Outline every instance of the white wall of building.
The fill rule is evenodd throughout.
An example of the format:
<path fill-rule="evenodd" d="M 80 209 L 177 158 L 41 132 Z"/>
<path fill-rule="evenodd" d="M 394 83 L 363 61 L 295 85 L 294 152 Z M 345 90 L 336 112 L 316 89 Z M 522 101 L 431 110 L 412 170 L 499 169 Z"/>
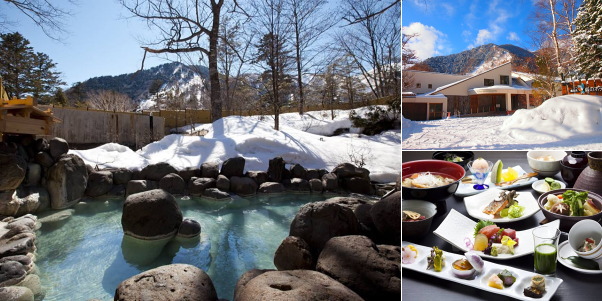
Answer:
<path fill-rule="evenodd" d="M 450 74 L 431 72 L 410 70 L 403 70 L 403 76 L 410 77 L 410 80 L 413 81 L 411 87 L 407 88 L 404 88 L 404 92 L 413 92 L 417 94 L 429 93 L 435 90 L 436 88 L 455 82 L 469 77 L 468 75 L 464 75 Z M 431 85 L 431 88 L 428 86 Z"/>
<path fill-rule="evenodd" d="M 468 90 L 475 88 L 484 87 L 485 79 L 493 79 L 495 85 L 501 85 L 501 76 L 504 75 L 509 77 L 509 84 L 511 84 L 512 76 L 512 69 L 511 64 L 508 63 L 480 74 L 472 77 L 448 87 L 442 89 L 436 92 L 442 94 L 449 95 L 468 96 Z"/>

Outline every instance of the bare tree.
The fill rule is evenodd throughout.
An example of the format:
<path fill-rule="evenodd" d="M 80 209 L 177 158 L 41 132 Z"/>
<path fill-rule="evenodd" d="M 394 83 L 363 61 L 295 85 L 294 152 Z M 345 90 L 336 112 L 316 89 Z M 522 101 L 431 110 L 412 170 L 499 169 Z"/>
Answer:
<path fill-rule="evenodd" d="M 210 86 L 211 116 L 213 121 L 222 117 L 222 104 L 218 64 L 219 24 L 224 0 L 211 0 L 207 1 L 195 0 L 178 1 L 174 0 L 120 0 L 121 4 L 129 10 L 134 16 L 144 19 L 150 28 L 159 30 L 158 40 L 149 44 L 152 46 L 143 46 L 145 52 L 160 54 L 198 53 L 202 56 L 207 56 L 208 62 Z M 238 7 L 236 0 L 231 0 L 235 3 L 234 10 Z M 202 39 L 206 37 L 208 42 Z"/>
<path fill-rule="evenodd" d="M 96 90 L 88 93 L 87 97 L 85 102 L 88 107 L 95 109 L 108 111 L 125 112 L 129 112 L 134 110 L 136 106 L 133 100 L 128 96 L 124 94 L 114 91 L 110 90 Z"/>
<path fill-rule="evenodd" d="M 343 32 L 337 35 L 336 40 L 343 51 L 351 56 L 364 77 L 375 97 L 382 97 L 394 93 L 397 79 L 396 75 L 400 61 L 399 57 L 401 40 L 401 33 L 399 21 L 399 6 L 393 6 L 393 9 L 388 9 L 381 13 L 375 14 L 383 9 L 382 4 L 376 1 L 350 0 L 345 0 L 346 15 L 350 18 L 360 19 L 365 16 L 372 16 L 356 24 L 348 26 Z"/>
<path fill-rule="evenodd" d="M 574 20 L 577 14 L 578 0 L 537 0 L 535 3 L 535 8 L 531 16 L 532 21 L 535 23 L 535 31 L 531 32 L 531 36 L 538 49 L 547 48 L 552 48 L 554 52 L 553 62 L 557 75 L 566 74 L 574 56 L 572 45 L 571 33 L 574 28 Z"/>
<path fill-rule="evenodd" d="M 336 19 L 330 15 L 323 13 L 322 9 L 326 4 L 327 0 L 287 0 L 287 5 L 290 12 L 288 16 L 293 31 L 292 40 L 292 44 L 294 48 L 297 76 L 297 85 L 299 101 L 299 114 L 303 114 L 305 102 L 304 91 L 303 74 L 308 65 L 315 57 L 318 52 L 310 53 L 310 49 L 315 43 L 326 31 L 334 26 Z"/>
<path fill-rule="evenodd" d="M 70 16 L 71 13 L 67 10 L 61 7 L 52 1 L 44 0 L 5 0 L 0 2 L 5 4 L 14 6 L 16 8 L 28 18 L 34 22 L 49 37 L 53 39 L 58 39 L 58 35 L 65 33 L 65 25 L 63 22 L 66 17 Z M 4 27 L 11 22 L 6 20 L 6 16 L 0 14 L 0 28 Z M 69 1 L 68 2 L 73 3 L 73 1 Z"/>
<path fill-rule="evenodd" d="M 261 39 L 256 43 L 257 55 L 255 61 L 259 66 L 265 70 L 261 77 L 265 86 L 270 86 L 266 90 L 266 100 L 271 104 L 274 117 L 274 128 L 279 131 L 279 116 L 281 108 L 287 100 L 288 95 L 284 92 L 290 87 L 290 77 L 286 72 L 290 70 L 291 58 L 290 53 L 291 51 L 287 44 L 287 37 L 290 32 L 290 23 L 287 22 L 284 15 L 284 0 L 262 0 L 260 4 L 256 6 L 255 14 L 256 30 L 257 35 Z"/>

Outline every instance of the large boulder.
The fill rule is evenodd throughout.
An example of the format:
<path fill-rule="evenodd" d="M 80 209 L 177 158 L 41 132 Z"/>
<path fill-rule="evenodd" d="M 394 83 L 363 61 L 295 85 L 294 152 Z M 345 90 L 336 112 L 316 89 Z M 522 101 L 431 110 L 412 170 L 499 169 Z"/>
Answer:
<path fill-rule="evenodd" d="M 230 191 L 230 180 L 229 178 L 223 175 L 219 175 L 216 180 L 216 188 L 220 189 L 219 190 L 227 192 Z"/>
<path fill-rule="evenodd" d="M 314 169 L 307 169 L 305 178 L 309 181 L 309 180 L 314 179 L 321 179 L 320 170 Z"/>
<path fill-rule="evenodd" d="M 268 177 L 267 172 L 261 171 L 248 171 L 246 174 L 246 176 L 254 180 L 259 186 L 264 183 L 268 181 Z"/>
<path fill-rule="evenodd" d="M 213 188 L 216 187 L 216 180 L 213 178 L 191 178 L 191 180 L 188 185 L 188 190 L 191 195 L 200 196 L 203 192 L 203 191 L 209 188 Z"/>
<path fill-rule="evenodd" d="M 0 215 L 11 216 L 21 216 L 30 213 L 34 213 L 48 209 L 50 206 L 50 198 L 48 192 L 44 187 L 35 186 L 20 187 L 16 192 L 12 191 L 0 193 Z"/>
<path fill-rule="evenodd" d="M 177 173 L 176 169 L 168 163 L 164 162 L 160 162 L 160 163 L 148 165 L 142 169 L 141 173 L 144 179 L 155 181 L 159 181 L 168 174 L 173 173 Z"/>
<path fill-rule="evenodd" d="M 313 178 L 308 181 L 312 192 L 321 193 L 323 190 L 323 185 L 321 180 L 319 179 Z"/>
<path fill-rule="evenodd" d="M 344 163 L 340 164 L 332 170 L 332 173 L 336 174 L 339 178 L 346 178 L 357 177 L 364 178 L 369 180 L 369 172 L 367 169 L 363 168 L 356 167 L 356 166 L 350 163 Z"/>
<path fill-rule="evenodd" d="M 54 165 L 49 168 L 46 177 L 46 186 L 50 195 L 51 205 L 51 209 L 62 209 L 67 208 L 77 203 L 84 195 L 87 186 L 88 178 L 88 172 L 83 160 L 75 154 L 66 154 L 61 157 Z"/>
<path fill-rule="evenodd" d="M 318 255 L 327 241 L 333 237 L 360 234 L 361 227 L 356 217 L 351 209 L 333 203 L 323 202 L 316 202 L 303 205 L 298 212 L 291 223 L 289 235 L 299 237 L 308 243 L 314 256 Z"/>
<path fill-rule="evenodd" d="M 376 229 L 377 229 L 383 239 L 387 242 L 394 244 L 401 244 L 401 192 L 398 191 L 389 195 L 375 203 L 370 210 L 370 216 Z"/>
<path fill-rule="evenodd" d="M 113 176 L 113 181 L 115 185 L 125 185 L 132 179 L 132 175 L 133 173 L 129 169 L 123 168 L 120 168 L 112 170 Z"/>
<path fill-rule="evenodd" d="M 230 158 L 223 162 L 220 174 L 224 175 L 230 178 L 234 176 L 242 177 L 244 173 L 245 161 L 246 160 L 242 157 L 237 157 L 233 158 Z"/>
<path fill-rule="evenodd" d="M 96 197 L 107 194 L 111 189 L 113 185 L 113 173 L 110 171 L 96 171 L 91 173 L 90 173 L 88 177 L 88 181 L 86 189 L 85 194 L 90 197 Z"/>
<path fill-rule="evenodd" d="M 15 261 L 6 261 L 1 263 L 0 264 L 0 287 L 2 287 L 16 284 L 22 281 L 25 277 L 27 273 L 26 267 L 19 262 Z"/>
<path fill-rule="evenodd" d="M 183 178 L 178 175 L 179 174 L 174 173 L 170 173 L 162 178 L 159 182 L 159 188 L 164 190 L 172 194 L 182 195 L 186 193 L 186 184 Z"/>
<path fill-rule="evenodd" d="M 284 300 L 305 300 L 309 301 L 320 300 L 328 300 L 332 301 L 345 300 L 363 300 L 360 296 L 333 279 L 321 273 L 310 270 L 289 270 L 285 271 L 267 271 L 251 279 L 240 289 L 237 286 L 235 301 Z"/>
<path fill-rule="evenodd" d="M 266 272 L 271 271 L 276 271 L 272 269 L 252 269 L 243 273 L 238 280 L 235 286 L 234 297 L 233 301 L 234 300 L 238 300 L 238 294 L 245 288 L 247 283 L 254 278 Z"/>
<path fill-rule="evenodd" d="M 158 184 L 156 181 L 138 180 L 131 180 L 127 183 L 126 190 L 126 196 L 128 196 L 137 193 L 151 190 L 156 189 L 158 188 Z"/>
<path fill-rule="evenodd" d="M 336 191 L 338 188 L 338 178 L 336 174 L 332 173 L 328 173 L 324 175 L 323 174 L 322 178 L 322 182 L 324 190 L 329 191 Z"/>
<path fill-rule="evenodd" d="M 265 182 L 259 186 L 258 191 L 261 193 L 281 193 L 285 191 L 285 188 L 283 184 L 276 182 Z"/>
<path fill-rule="evenodd" d="M 314 269 L 315 265 L 315 259 L 312 255 L 309 245 L 301 238 L 293 236 L 289 236 L 285 238 L 277 249 L 274 256 L 274 264 L 278 270 Z"/>
<path fill-rule="evenodd" d="M 67 153 L 69 150 L 69 146 L 68 142 L 64 139 L 57 137 L 55 137 L 49 140 L 49 152 L 53 159 L 56 161 L 63 155 Z"/>
<path fill-rule="evenodd" d="M 283 174 L 285 170 L 285 164 L 286 164 L 283 158 L 281 157 L 277 157 L 270 160 L 269 159 L 268 176 L 269 181 L 280 182 L 283 180 Z"/>
<path fill-rule="evenodd" d="M 306 177 L 307 171 L 302 165 L 298 164 L 294 164 L 290 169 L 291 177 L 294 178 L 300 178 L 305 179 Z"/>
<path fill-rule="evenodd" d="M 27 170 L 24 185 L 29 186 L 39 186 L 42 178 L 42 167 L 40 164 L 31 162 L 27 164 Z"/>
<path fill-rule="evenodd" d="M 9 286 L 5 287 L 0 287 L 0 300 L 7 301 L 34 301 L 34 294 L 29 288 L 21 286 Z"/>
<path fill-rule="evenodd" d="M 187 182 L 193 177 L 198 177 L 201 175 L 201 171 L 199 168 L 187 167 L 183 169 L 179 171 L 178 170 L 178 175 L 186 182 Z"/>
<path fill-rule="evenodd" d="M 350 177 L 352 178 L 348 178 L 344 179 L 344 185 L 347 190 L 352 193 L 356 193 L 368 195 L 372 194 L 372 186 L 370 180 L 365 178 L 359 177 Z"/>
<path fill-rule="evenodd" d="M 22 183 L 25 178 L 27 168 L 27 164 L 26 160 L 15 152 L 14 153 L 8 152 L 0 153 L 0 191 L 9 190 L 13 190 L 17 188 Z"/>
<path fill-rule="evenodd" d="M 170 264 L 149 270 L 129 278 L 120 283 L 115 292 L 114 300 L 118 301 L 137 300 L 156 300 L 169 301 L 192 300 L 205 300 L 209 301 L 218 300 L 216 291 L 210 277 L 202 270 L 194 266 L 186 264 Z"/>
<path fill-rule="evenodd" d="M 34 243 L 35 241 L 35 234 L 25 231 L 7 238 L 0 239 L 0 257 L 3 257 L 15 255 L 25 255 L 28 253 L 33 253 L 36 248 Z M 19 231 L 23 231 L 20 228 Z"/>
<path fill-rule="evenodd" d="M 121 222 L 125 234 L 140 239 L 151 240 L 155 240 L 172 237 L 176 234 L 182 221 L 182 213 L 176 200 L 172 195 L 161 189 L 157 189 L 129 195 L 126 199 L 123 206 L 123 210 Z"/>
<path fill-rule="evenodd" d="M 222 199 L 230 198 L 230 196 L 228 192 L 222 191 L 217 188 L 208 188 L 203 191 L 202 196 L 205 197 L 213 199 L 221 200 Z"/>
<path fill-rule="evenodd" d="M 309 182 L 303 178 L 294 178 L 290 180 L 290 184 L 288 188 L 293 191 L 308 192 L 312 191 Z"/>
<path fill-rule="evenodd" d="M 48 168 L 52 166 L 55 162 L 51 155 L 44 151 L 41 151 L 34 155 L 34 161 L 39 164 L 45 168 Z"/>
<path fill-rule="evenodd" d="M 346 207 L 352 210 L 356 216 L 359 222 L 369 228 L 374 228 L 374 226 L 370 212 L 373 205 L 374 201 L 370 201 L 358 198 L 350 197 L 334 197 L 326 200 L 325 202 L 334 203 L 340 206 Z"/>
<path fill-rule="evenodd" d="M 205 162 L 201 164 L 200 171 L 200 177 L 207 178 L 217 178 L 220 172 L 219 171 L 219 163 L 215 162 Z M 244 167 L 244 161 L 243 163 L 243 169 Z"/>
<path fill-rule="evenodd" d="M 200 223 L 195 220 L 188 218 L 184 218 L 186 219 L 183 219 L 178 230 L 177 235 L 178 237 L 189 238 L 195 237 L 200 235 L 201 231 L 201 227 Z"/>
<path fill-rule="evenodd" d="M 324 247 L 317 261 L 316 270 L 328 275 L 351 289 L 367 300 L 399 300 L 401 293 L 401 273 L 400 269 L 401 251 L 399 246 L 376 246 L 368 237 L 356 235 L 351 236 L 335 237 L 329 240 Z M 396 251 L 397 256 L 393 256 Z"/>
<path fill-rule="evenodd" d="M 235 193 L 239 195 L 251 195 L 256 193 L 258 186 L 256 182 L 252 179 L 247 177 L 240 177 L 234 176 L 230 178 L 231 185 L 230 190 Z"/>

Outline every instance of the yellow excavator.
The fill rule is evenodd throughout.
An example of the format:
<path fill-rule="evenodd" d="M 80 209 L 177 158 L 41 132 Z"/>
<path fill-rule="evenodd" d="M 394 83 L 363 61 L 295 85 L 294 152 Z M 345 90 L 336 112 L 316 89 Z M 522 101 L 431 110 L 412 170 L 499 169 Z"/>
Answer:
<path fill-rule="evenodd" d="M 15 98 L 9 99 L 8 95 L 2 83 L 2 79 L 0 76 L 0 141 L 4 141 L 4 137 L 8 135 L 22 135 L 45 136 L 50 135 L 53 123 L 60 120 L 53 117 L 51 111 L 44 111 L 36 107 L 36 102 L 30 95 L 23 99 L 19 99 Z"/>

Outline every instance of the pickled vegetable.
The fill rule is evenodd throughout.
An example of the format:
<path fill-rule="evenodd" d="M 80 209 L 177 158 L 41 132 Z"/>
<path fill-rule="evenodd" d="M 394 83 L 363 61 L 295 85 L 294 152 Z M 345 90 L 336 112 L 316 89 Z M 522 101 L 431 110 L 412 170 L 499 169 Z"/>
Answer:
<path fill-rule="evenodd" d="M 475 236 L 474 250 L 477 251 L 484 251 L 488 246 L 488 239 L 486 235 L 482 234 L 477 234 L 476 238 Z"/>

